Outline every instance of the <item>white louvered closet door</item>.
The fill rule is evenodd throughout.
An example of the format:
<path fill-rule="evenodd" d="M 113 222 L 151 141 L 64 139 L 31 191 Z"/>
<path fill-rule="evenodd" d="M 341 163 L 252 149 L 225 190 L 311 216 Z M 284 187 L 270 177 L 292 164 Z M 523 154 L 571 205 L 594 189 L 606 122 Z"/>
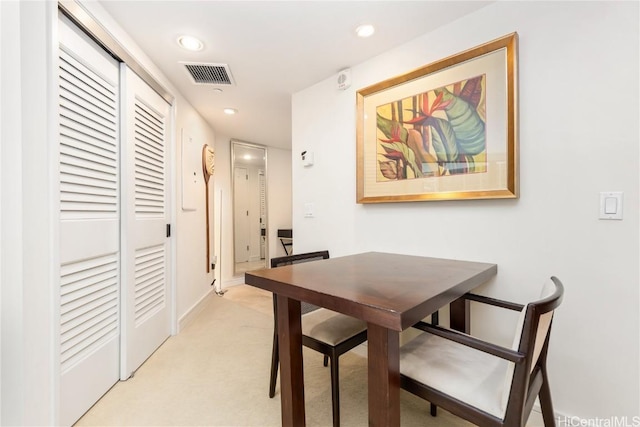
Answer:
<path fill-rule="evenodd" d="M 59 22 L 60 39 L 59 54 L 59 147 L 60 225 L 60 425 L 71 425 L 103 395 L 119 378 L 119 316 L 120 243 L 119 238 L 120 202 L 119 197 L 119 64 L 83 34 L 62 15 Z"/>
<path fill-rule="evenodd" d="M 123 64 L 121 70 L 123 90 L 122 114 L 123 126 L 122 186 L 123 208 L 122 246 L 123 280 L 123 329 L 121 379 L 127 379 L 170 335 L 169 259 L 169 240 L 166 235 L 166 226 L 169 222 L 169 187 L 168 183 L 169 127 L 169 104 Z"/>

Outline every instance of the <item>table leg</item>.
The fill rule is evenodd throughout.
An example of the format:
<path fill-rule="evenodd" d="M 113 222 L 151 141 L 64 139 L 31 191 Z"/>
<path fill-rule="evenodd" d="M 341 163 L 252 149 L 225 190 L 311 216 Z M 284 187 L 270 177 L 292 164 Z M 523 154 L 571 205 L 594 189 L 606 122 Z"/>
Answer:
<path fill-rule="evenodd" d="M 301 314 L 301 306 L 300 302 L 277 294 L 278 333 L 281 385 L 281 404 L 282 426 L 300 427 L 305 425 L 304 389 L 302 351 Z"/>
<path fill-rule="evenodd" d="M 391 427 L 400 425 L 400 382 L 399 359 L 399 332 L 391 330 L 369 323 L 367 332 L 368 346 L 368 392 L 369 426 L 386 426 Z"/>
<path fill-rule="evenodd" d="M 462 298 L 460 298 L 450 303 L 450 327 L 455 330 L 466 333 L 470 333 L 470 301 Z"/>

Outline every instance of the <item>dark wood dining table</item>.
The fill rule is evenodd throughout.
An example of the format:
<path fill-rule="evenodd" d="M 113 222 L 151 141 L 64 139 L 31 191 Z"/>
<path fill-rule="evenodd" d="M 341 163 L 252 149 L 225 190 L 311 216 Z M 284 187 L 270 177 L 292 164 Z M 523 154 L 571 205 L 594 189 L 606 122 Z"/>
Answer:
<path fill-rule="evenodd" d="M 300 300 L 364 320 L 368 326 L 368 405 L 370 426 L 400 426 L 400 382 L 399 359 L 400 332 L 449 304 L 451 328 L 469 332 L 469 302 L 458 298 L 497 274 L 497 265 L 493 264 L 386 253 L 371 252 L 244 273 L 245 283 L 277 294 L 278 333 L 280 348 L 282 426 L 305 426 L 305 418 Z"/>

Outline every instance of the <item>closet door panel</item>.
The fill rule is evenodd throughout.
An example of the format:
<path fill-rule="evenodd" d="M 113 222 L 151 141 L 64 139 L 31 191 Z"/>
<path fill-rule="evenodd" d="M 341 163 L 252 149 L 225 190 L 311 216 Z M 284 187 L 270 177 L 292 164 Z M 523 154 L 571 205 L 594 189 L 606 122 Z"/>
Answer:
<path fill-rule="evenodd" d="M 59 16 L 59 123 L 60 279 L 59 299 L 60 305 L 60 421 L 62 425 L 71 425 L 78 419 L 119 379 L 120 299 L 120 285 L 119 108 L 119 64 L 64 17 Z"/>
<path fill-rule="evenodd" d="M 122 107 L 123 133 L 123 225 L 122 229 L 123 289 L 123 322 L 121 378 L 128 378 L 170 335 L 170 322 L 169 261 L 170 257 L 169 240 L 166 235 L 166 226 L 169 222 L 169 175 L 168 171 L 169 151 L 170 105 L 126 66 L 122 65 L 123 99 Z"/>

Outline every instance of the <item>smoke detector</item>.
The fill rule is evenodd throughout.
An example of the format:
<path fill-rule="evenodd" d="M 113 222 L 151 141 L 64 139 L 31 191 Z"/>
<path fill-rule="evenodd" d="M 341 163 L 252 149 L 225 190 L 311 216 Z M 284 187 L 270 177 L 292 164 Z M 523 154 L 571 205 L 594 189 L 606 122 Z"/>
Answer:
<path fill-rule="evenodd" d="M 344 90 L 351 86 L 351 69 L 344 69 L 340 71 L 339 71 L 337 75 L 337 79 L 336 80 L 338 89 L 340 90 Z"/>

